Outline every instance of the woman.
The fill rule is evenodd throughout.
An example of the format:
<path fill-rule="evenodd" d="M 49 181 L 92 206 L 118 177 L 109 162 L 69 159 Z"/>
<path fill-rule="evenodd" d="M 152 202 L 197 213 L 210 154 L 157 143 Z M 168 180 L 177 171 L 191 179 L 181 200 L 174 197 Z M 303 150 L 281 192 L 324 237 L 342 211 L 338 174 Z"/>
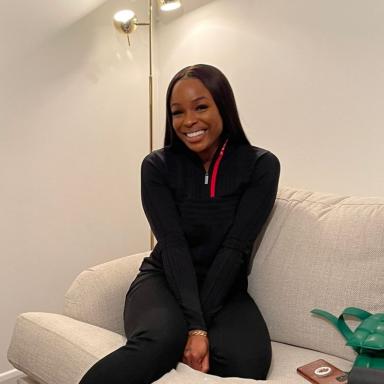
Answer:
<path fill-rule="evenodd" d="M 94 365 L 81 380 L 81 384 L 95 383 L 128 384 L 151 383 L 173 368 L 181 361 L 197 370 L 221 376 L 233 376 L 265 380 L 271 362 L 271 346 L 267 327 L 256 305 L 247 292 L 247 271 L 253 243 L 270 213 L 275 200 L 280 169 L 278 159 L 270 152 L 250 145 L 241 126 L 232 90 L 227 79 L 217 68 L 207 65 L 195 65 L 183 69 L 173 78 L 168 88 L 166 100 L 166 128 L 164 148 L 147 155 L 142 164 L 142 201 L 145 212 L 158 242 L 149 257 L 143 260 L 140 272 L 127 293 L 124 314 L 124 321 L 127 344 L 107 356 Z"/>

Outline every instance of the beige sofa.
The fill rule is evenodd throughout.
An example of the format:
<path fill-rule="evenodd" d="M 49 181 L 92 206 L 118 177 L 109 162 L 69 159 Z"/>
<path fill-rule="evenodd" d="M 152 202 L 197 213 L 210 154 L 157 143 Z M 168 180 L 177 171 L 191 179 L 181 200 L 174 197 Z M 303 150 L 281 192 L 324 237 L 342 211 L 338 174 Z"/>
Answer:
<path fill-rule="evenodd" d="M 372 312 L 384 312 L 384 198 L 366 198 L 338 196 L 281 188 L 272 214 L 264 234 L 256 241 L 254 262 L 249 278 L 249 291 L 259 306 L 268 324 L 273 342 L 273 361 L 267 381 L 271 383 L 307 383 L 296 372 L 296 367 L 320 358 L 324 358 L 344 370 L 349 370 L 355 355 L 334 328 L 324 320 L 310 314 L 310 310 L 316 307 L 338 314 L 347 306 L 356 306 Z M 97 360 L 125 343 L 122 319 L 122 314 L 126 290 L 137 272 L 141 260 L 148 253 L 141 253 L 116 260 L 88 269 L 79 275 L 66 294 L 63 314 L 35 313 L 24 313 L 18 317 L 8 355 L 10 363 L 28 375 L 18 383 L 77 384 L 84 372 Z M 257 383 L 252 380 L 229 378 L 224 379 L 200 373 L 180 363 L 177 368 L 159 379 L 156 383 L 188 384 L 233 383 Z"/>

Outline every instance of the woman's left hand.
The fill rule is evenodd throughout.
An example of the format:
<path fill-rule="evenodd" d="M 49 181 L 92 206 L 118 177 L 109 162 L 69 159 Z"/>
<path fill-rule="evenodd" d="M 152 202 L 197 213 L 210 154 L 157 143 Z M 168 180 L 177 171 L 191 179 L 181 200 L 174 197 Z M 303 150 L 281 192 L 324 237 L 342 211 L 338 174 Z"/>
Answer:
<path fill-rule="evenodd" d="M 189 335 L 184 351 L 182 362 L 194 369 L 206 373 L 209 369 L 209 344 L 208 337 L 199 335 Z"/>

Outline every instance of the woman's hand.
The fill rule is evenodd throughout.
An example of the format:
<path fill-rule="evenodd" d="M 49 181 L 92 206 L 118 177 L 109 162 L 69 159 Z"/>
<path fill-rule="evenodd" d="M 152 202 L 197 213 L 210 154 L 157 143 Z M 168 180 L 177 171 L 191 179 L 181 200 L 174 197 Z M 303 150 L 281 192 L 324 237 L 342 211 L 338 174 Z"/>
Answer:
<path fill-rule="evenodd" d="M 184 351 L 182 362 L 194 369 L 206 373 L 209 369 L 209 342 L 207 336 L 195 335 L 189 335 Z"/>

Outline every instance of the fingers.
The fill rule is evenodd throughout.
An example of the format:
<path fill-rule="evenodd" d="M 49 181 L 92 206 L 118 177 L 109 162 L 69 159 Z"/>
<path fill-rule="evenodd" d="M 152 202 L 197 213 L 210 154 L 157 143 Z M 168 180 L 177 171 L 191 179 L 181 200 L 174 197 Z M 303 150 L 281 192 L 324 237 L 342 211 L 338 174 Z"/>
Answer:
<path fill-rule="evenodd" d="M 185 352 L 183 357 L 182 362 L 194 369 L 200 371 L 202 370 L 202 359 L 200 359 L 189 352 Z"/>
<path fill-rule="evenodd" d="M 209 353 L 207 353 L 203 359 L 201 365 L 201 370 L 202 372 L 207 373 L 209 370 Z"/>
<path fill-rule="evenodd" d="M 186 353 L 188 354 L 184 354 L 183 361 L 184 364 L 186 364 L 192 368 L 197 370 L 200 371 L 201 369 L 201 359 L 200 361 L 190 353 Z"/>
<path fill-rule="evenodd" d="M 209 371 L 209 355 L 208 353 L 202 358 L 197 357 L 190 353 L 186 353 L 188 354 L 184 354 L 182 361 L 185 364 L 196 370 L 206 373 Z"/>

